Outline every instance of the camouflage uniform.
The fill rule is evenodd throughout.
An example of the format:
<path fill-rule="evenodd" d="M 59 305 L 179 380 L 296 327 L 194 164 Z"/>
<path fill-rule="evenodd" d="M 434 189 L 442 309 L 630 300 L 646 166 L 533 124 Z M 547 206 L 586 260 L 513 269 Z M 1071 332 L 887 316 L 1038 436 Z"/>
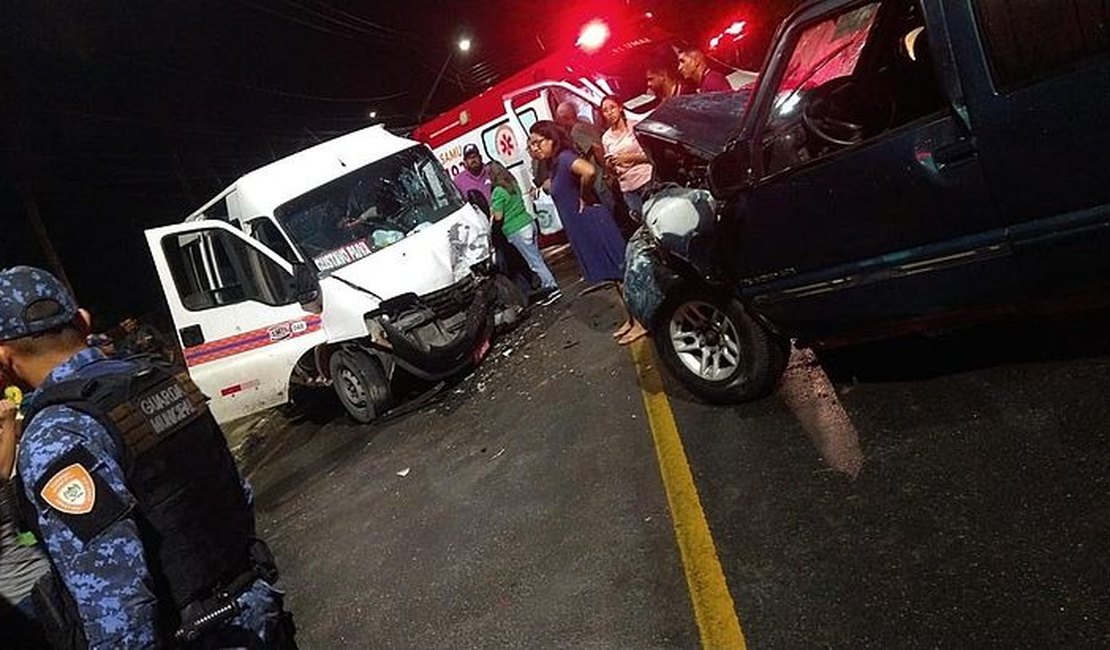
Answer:
<path fill-rule="evenodd" d="M 64 406 L 51 406 L 41 411 L 28 426 L 22 437 L 19 466 L 28 497 L 38 507 L 38 519 L 48 552 L 77 606 L 90 647 L 146 647 L 155 645 L 158 638 L 155 628 L 155 600 L 140 538 L 134 520 L 127 516 L 116 521 L 86 544 L 48 507 L 44 507 L 33 491 L 57 459 L 79 447 L 87 451 L 97 460 L 89 472 L 103 481 L 128 512 L 135 504 L 124 482 L 117 449 L 112 437 L 104 427 L 89 415 Z M 236 637 L 248 629 L 261 637 L 270 629 L 281 609 L 281 592 L 259 579 L 238 601 L 242 611 L 232 622 L 220 635 Z M 79 353 L 53 370 L 39 389 L 63 380 L 104 373 L 106 363 L 117 367 L 127 362 L 107 360 L 99 350 L 89 348 Z M 27 398 L 33 404 L 37 391 Z"/>
<path fill-rule="evenodd" d="M 157 603 L 143 545 L 133 513 L 137 501 L 125 485 L 121 451 L 107 428 L 87 414 L 61 404 L 41 409 L 26 426 L 21 442 L 18 467 L 27 499 L 33 504 L 46 549 L 60 578 L 74 600 L 90 648 L 125 648 L 162 646 L 174 631 L 156 628 Z M 228 624 L 204 636 L 195 644 L 200 647 L 257 646 L 272 640 L 282 608 L 282 593 L 259 578 L 236 599 L 241 610 Z M 64 458 L 76 453 L 89 460 L 83 464 L 95 486 L 95 503 L 108 505 L 116 515 L 94 524 L 92 530 L 78 530 L 73 516 L 65 517 L 35 491 Z M 54 327 L 72 320 L 77 310 L 72 298 L 51 276 L 40 271 L 42 284 L 30 287 L 26 268 L 15 278 L 0 272 L 0 341 L 35 333 L 13 316 L 13 304 L 25 304 L 43 294 L 61 304 L 67 318 L 57 318 Z M 45 388 L 62 381 L 124 371 L 134 366 L 128 362 L 108 359 L 98 349 L 88 347 L 57 366 L 23 404 L 30 407 Z M 103 519 L 103 509 L 80 516 Z M 252 500 L 249 487 L 243 482 L 248 502 Z M 40 282 L 40 276 L 30 272 L 31 281 Z"/>

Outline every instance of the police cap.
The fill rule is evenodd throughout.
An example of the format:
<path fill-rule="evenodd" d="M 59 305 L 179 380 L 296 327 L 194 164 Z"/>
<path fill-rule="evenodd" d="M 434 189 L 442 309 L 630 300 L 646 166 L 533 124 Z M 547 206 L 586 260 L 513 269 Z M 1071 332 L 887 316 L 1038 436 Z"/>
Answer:
<path fill-rule="evenodd" d="M 78 310 L 75 300 L 68 290 L 55 276 L 44 270 L 28 266 L 18 266 L 0 271 L 0 341 L 4 341 L 29 336 L 53 329 L 72 321 Z"/>

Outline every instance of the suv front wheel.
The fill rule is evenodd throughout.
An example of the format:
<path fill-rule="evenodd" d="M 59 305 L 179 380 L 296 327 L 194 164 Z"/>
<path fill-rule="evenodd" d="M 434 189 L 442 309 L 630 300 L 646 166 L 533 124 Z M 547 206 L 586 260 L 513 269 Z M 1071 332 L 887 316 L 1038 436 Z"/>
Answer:
<path fill-rule="evenodd" d="M 785 368 L 790 348 L 789 342 L 774 334 L 749 315 L 741 303 L 734 299 L 723 299 L 706 290 L 675 291 L 658 310 L 654 327 L 654 341 L 662 361 L 672 375 L 697 397 L 711 403 L 735 403 L 749 401 L 766 395 L 774 390 Z"/>

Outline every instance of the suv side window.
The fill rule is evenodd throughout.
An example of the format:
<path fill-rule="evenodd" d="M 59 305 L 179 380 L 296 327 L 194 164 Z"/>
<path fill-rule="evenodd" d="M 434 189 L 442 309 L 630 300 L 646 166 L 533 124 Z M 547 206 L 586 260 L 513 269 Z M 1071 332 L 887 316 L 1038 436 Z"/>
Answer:
<path fill-rule="evenodd" d="M 281 267 L 257 250 L 232 234 L 221 230 L 207 230 L 169 235 L 163 238 L 162 247 L 183 307 L 191 311 L 199 311 L 252 300 L 274 306 L 289 304 L 289 276 Z"/>
<path fill-rule="evenodd" d="M 978 0 L 979 24 L 996 89 L 1006 91 L 1069 71 L 1089 59 L 1110 52 L 1110 3 L 1087 0 Z"/>

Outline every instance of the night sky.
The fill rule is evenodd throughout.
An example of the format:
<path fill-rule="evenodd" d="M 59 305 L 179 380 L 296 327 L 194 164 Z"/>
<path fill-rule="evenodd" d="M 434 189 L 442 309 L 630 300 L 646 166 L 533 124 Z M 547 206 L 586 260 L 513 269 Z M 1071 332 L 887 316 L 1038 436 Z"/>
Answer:
<path fill-rule="evenodd" d="M 698 41 L 736 15 L 751 22 L 748 66 L 757 68 L 774 26 L 795 2 L 706 2 L 695 0 L 605 0 L 540 3 L 524 1 L 197 0 L 182 2 L 8 0 L 0 35 L 0 119 L 2 131 L 0 266 L 49 263 L 34 233 L 28 211 L 37 211 L 80 301 L 95 313 L 97 329 L 106 329 L 121 318 L 164 309 L 142 230 L 177 222 L 247 171 L 313 143 L 381 121 L 400 133 L 417 124 L 419 108 L 458 36 L 469 35 L 475 46 L 467 56 L 455 56 L 430 104 L 429 113 L 443 111 L 574 39 L 581 24 L 591 17 L 650 11 L 675 34 Z"/>

